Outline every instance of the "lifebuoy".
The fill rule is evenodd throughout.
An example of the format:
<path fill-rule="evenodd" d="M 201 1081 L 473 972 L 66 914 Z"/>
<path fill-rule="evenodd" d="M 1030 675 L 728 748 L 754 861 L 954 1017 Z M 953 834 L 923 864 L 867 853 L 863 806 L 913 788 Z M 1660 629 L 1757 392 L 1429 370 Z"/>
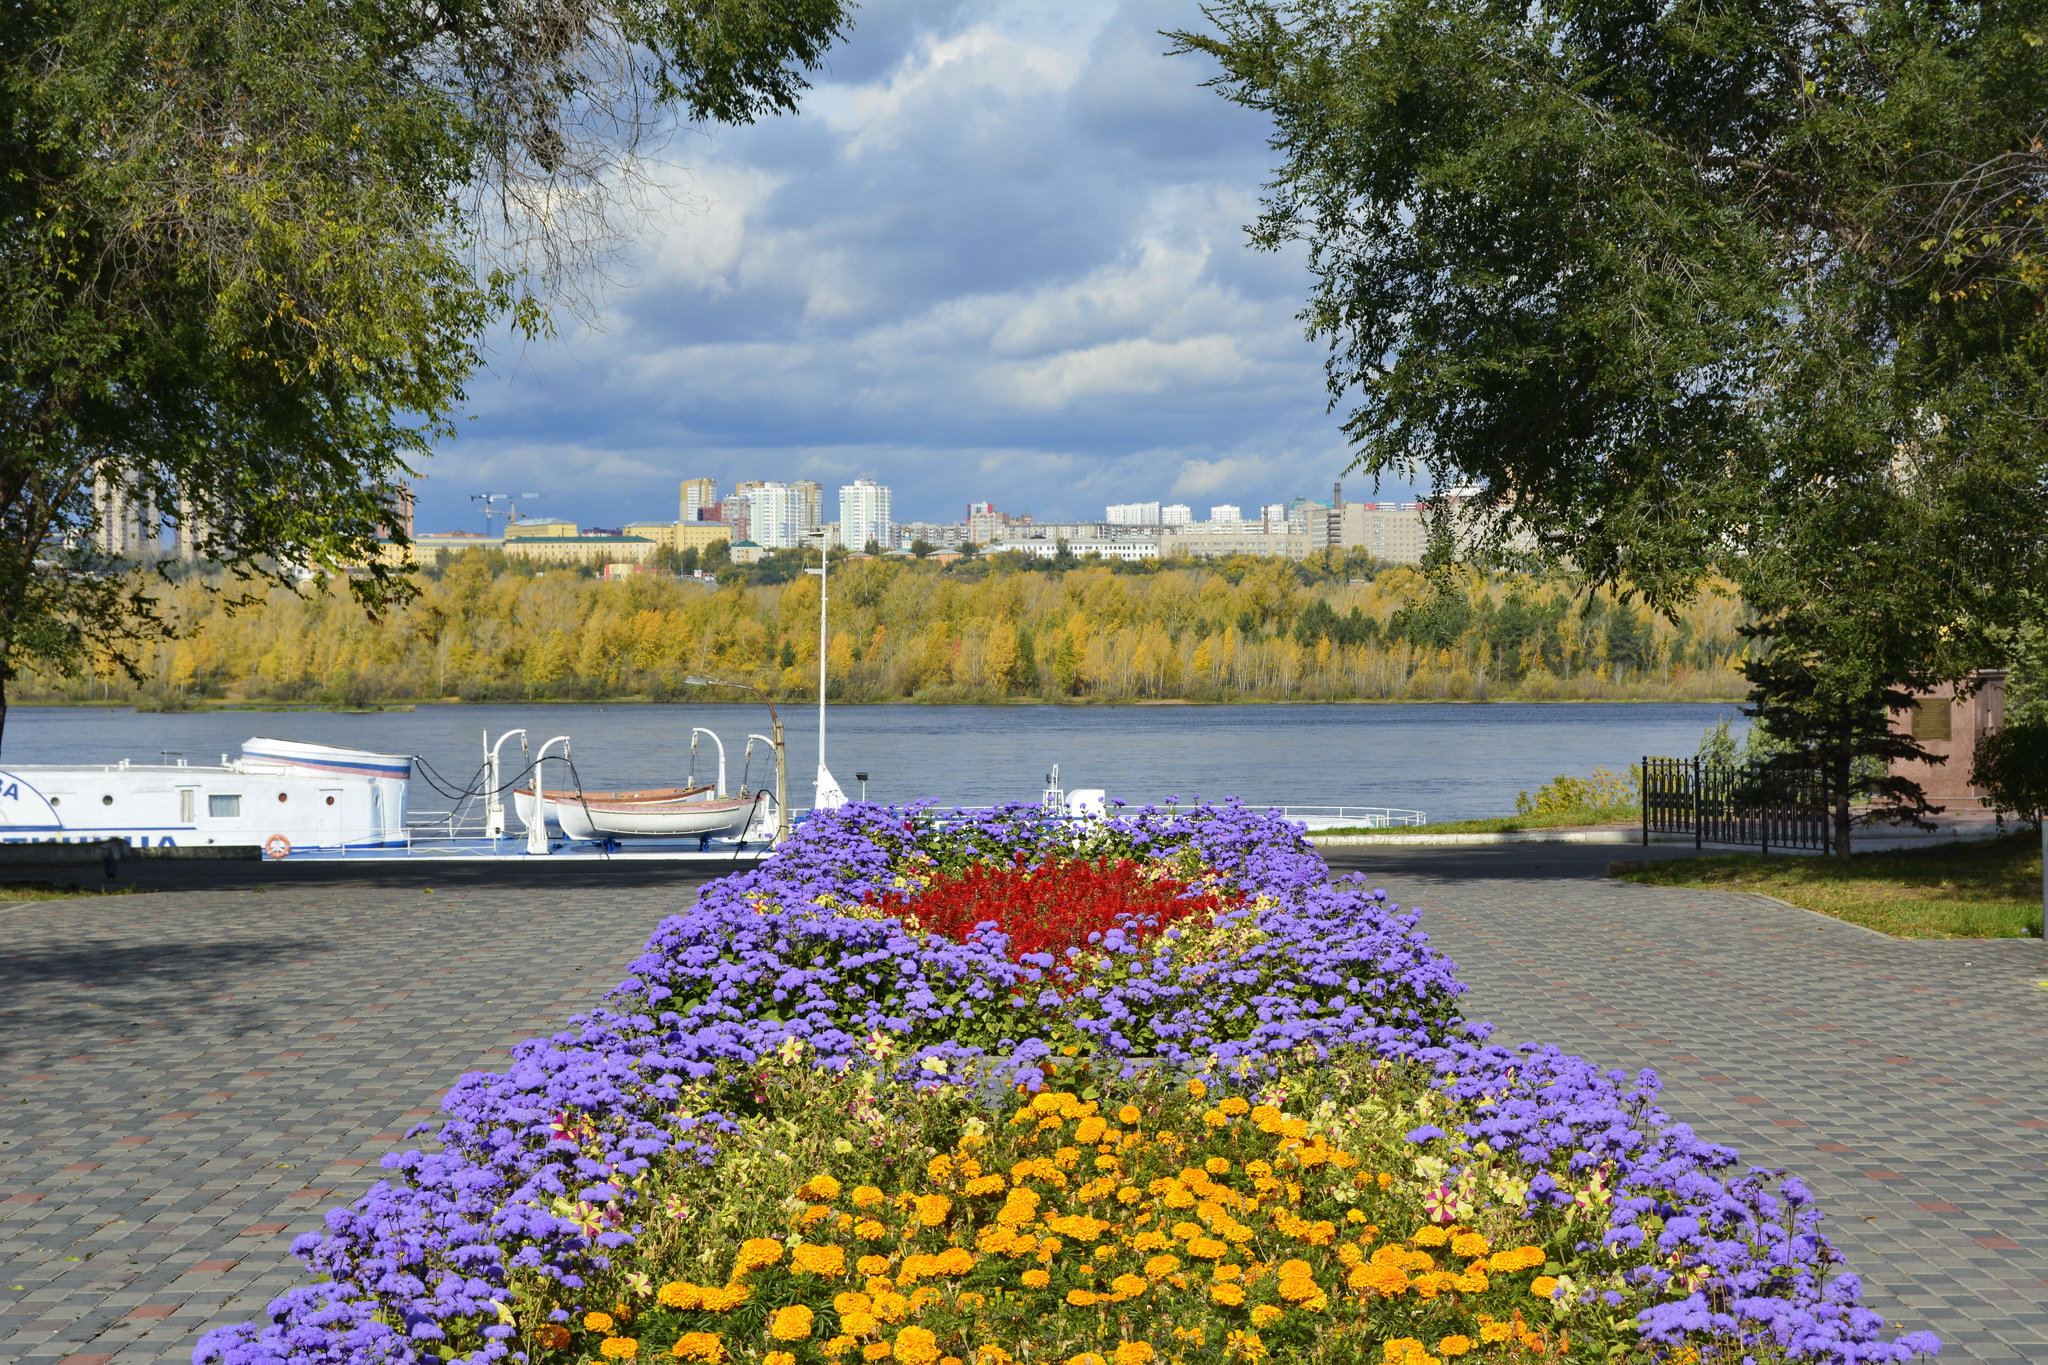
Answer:
<path fill-rule="evenodd" d="M 273 859 L 281 859 L 287 856 L 291 851 L 292 846 L 289 839 L 280 833 L 271 835 L 264 845 L 264 849 L 267 856 Z"/>

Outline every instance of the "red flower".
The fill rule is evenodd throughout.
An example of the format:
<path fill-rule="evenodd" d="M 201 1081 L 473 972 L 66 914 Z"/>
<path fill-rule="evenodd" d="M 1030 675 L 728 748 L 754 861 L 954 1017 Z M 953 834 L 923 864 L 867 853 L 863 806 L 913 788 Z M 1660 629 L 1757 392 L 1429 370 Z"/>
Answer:
<path fill-rule="evenodd" d="M 1121 928 L 1128 940 L 1148 938 L 1176 921 L 1220 908 L 1225 902 L 1213 893 L 1197 890 L 1149 865 L 1124 859 L 1062 860 L 1033 867 L 980 862 L 956 873 L 942 873 L 914 897 L 899 892 L 870 897 L 868 902 L 891 914 L 914 918 L 921 928 L 964 942 L 978 924 L 993 921 L 1009 938 L 1009 955 L 1013 960 L 1044 951 L 1060 958 L 1071 947 L 1088 947 L 1089 936 Z"/>

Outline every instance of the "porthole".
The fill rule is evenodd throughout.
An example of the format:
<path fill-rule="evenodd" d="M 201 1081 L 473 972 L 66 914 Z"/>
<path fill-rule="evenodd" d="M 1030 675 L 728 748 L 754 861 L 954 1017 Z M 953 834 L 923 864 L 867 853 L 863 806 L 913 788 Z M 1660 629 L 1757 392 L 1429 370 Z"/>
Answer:
<path fill-rule="evenodd" d="M 287 793 L 280 792 L 277 799 L 281 803 L 286 802 L 288 798 Z"/>
<path fill-rule="evenodd" d="M 102 804 L 106 806 L 111 806 L 114 801 L 114 797 L 110 794 L 102 796 Z"/>
<path fill-rule="evenodd" d="M 335 799 L 332 795 L 325 798 L 325 803 L 330 806 L 335 805 Z"/>
<path fill-rule="evenodd" d="M 54 807 L 61 804 L 61 798 L 54 796 L 50 798 L 50 804 Z"/>

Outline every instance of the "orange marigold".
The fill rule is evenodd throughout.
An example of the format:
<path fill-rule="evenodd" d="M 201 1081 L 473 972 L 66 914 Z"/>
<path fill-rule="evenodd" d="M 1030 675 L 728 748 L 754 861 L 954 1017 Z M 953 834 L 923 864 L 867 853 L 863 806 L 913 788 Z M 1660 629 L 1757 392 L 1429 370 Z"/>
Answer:
<path fill-rule="evenodd" d="M 796 1248 L 792 1255 L 793 1269 L 827 1278 L 837 1278 L 846 1272 L 846 1259 L 844 1249 L 838 1245 L 828 1244 L 804 1244 Z"/>
<path fill-rule="evenodd" d="M 607 1359 L 628 1360 L 638 1355 L 638 1341 L 632 1338 L 614 1336 L 606 1339 L 600 1347 L 600 1354 Z"/>
<path fill-rule="evenodd" d="M 792 1341 L 807 1339 L 812 1335 L 814 1323 L 813 1309 L 801 1304 L 784 1307 L 776 1311 L 769 1323 L 769 1334 L 777 1340 Z"/>
<path fill-rule="evenodd" d="M 706 1332 L 689 1332 L 680 1336 L 672 1348 L 670 1353 L 679 1359 L 698 1361 L 708 1365 L 718 1365 L 727 1358 L 722 1340 L 718 1334 Z"/>

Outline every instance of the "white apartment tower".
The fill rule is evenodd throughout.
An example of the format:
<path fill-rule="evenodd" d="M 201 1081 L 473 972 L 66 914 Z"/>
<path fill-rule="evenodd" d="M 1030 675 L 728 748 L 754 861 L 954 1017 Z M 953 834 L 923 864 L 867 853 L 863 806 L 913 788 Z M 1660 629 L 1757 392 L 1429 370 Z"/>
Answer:
<path fill-rule="evenodd" d="M 1107 508 L 1106 521 L 1113 524 L 1157 526 L 1162 523 L 1162 508 L 1160 503 L 1154 502 L 1112 505 Z"/>
<path fill-rule="evenodd" d="M 850 552 L 861 552 L 871 541 L 883 547 L 891 546 L 892 514 L 891 489 L 868 479 L 857 479 L 853 484 L 842 486 L 839 491 L 839 522 L 841 547 Z"/>
<path fill-rule="evenodd" d="M 753 482 L 742 486 L 742 492 L 734 495 L 745 497 L 749 505 L 749 538 L 765 549 L 790 549 L 800 546 L 802 534 L 810 527 L 804 520 L 804 499 L 801 491 L 789 484 L 777 482 Z"/>

